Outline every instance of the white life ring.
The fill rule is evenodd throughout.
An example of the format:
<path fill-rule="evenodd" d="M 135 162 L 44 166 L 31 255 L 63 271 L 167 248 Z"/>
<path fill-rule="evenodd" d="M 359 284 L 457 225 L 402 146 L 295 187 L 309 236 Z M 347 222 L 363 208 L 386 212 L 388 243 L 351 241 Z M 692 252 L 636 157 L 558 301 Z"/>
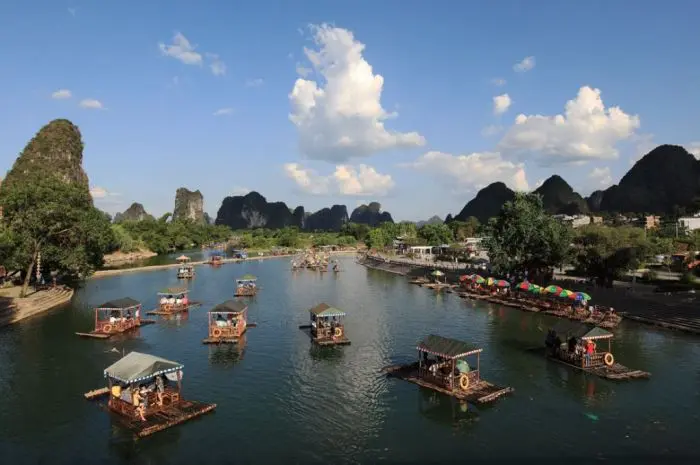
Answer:
<path fill-rule="evenodd" d="M 610 353 L 609 352 L 604 355 L 604 361 L 605 365 L 609 367 L 613 365 L 614 363 L 614 356 Z"/>

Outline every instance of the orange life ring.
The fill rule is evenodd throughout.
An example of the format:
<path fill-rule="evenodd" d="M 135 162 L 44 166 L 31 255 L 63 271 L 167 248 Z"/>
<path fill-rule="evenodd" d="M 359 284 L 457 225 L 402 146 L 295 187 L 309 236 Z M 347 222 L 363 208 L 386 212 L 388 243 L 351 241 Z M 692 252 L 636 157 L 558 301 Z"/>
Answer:
<path fill-rule="evenodd" d="M 162 304 L 162 310 L 165 311 L 171 311 L 173 309 L 173 305 L 169 303 L 165 303 L 167 304 Z"/>
<path fill-rule="evenodd" d="M 340 327 L 336 327 L 334 331 L 334 336 L 338 338 L 342 336 L 342 329 Z"/>
<path fill-rule="evenodd" d="M 219 338 L 217 337 L 221 337 L 222 333 L 222 330 L 218 328 L 214 328 L 216 329 L 212 330 L 212 337 Z"/>
<path fill-rule="evenodd" d="M 464 373 L 460 375 L 459 380 L 459 385 L 462 390 L 467 390 L 470 384 L 468 375 Z"/>
<path fill-rule="evenodd" d="M 107 333 L 111 332 L 113 328 L 111 324 L 107 324 L 103 326 L 102 331 L 106 333 Z"/>
<path fill-rule="evenodd" d="M 610 367 L 611 366 L 614 364 L 614 356 L 610 353 L 609 352 L 604 355 L 604 361 L 605 365 Z"/>

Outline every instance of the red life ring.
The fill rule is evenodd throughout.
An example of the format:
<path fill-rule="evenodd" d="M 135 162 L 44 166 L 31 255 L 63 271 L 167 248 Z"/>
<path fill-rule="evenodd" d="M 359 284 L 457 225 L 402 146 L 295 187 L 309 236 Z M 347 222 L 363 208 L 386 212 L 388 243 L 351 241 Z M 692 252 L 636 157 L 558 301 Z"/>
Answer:
<path fill-rule="evenodd" d="M 214 328 L 216 329 L 212 330 L 212 337 L 219 338 L 217 337 L 221 337 L 222 333 L 222 330 L 218 328 Z"/>
<path fill-rule="evenodd" d="M 106 333 L 107 333 L 111 332 L 113 328 L 111 324 L 107 324 L 103 326 L 102 331 Z"/>

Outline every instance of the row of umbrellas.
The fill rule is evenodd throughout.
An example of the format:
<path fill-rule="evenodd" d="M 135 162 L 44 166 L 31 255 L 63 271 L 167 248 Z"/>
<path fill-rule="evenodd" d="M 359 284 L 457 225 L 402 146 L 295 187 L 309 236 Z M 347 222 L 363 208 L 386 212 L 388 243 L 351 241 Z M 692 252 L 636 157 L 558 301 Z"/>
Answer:
<path fill-rule="evenodd" d="M 591 300 L 591 296 L 584 292 L 577 292 L 565 289 L 555 285 L 544 287 L 531 283 L 527 281 L 523 281 L 516 286 L 518 290 L 531 292 L 534 294 L 551 295 L 563 298 L 569 298 L 573 300 L 581 300 L 586 301 Z M 508 281 L 497 279 L 490 277 L 488 279 L 474 273 L 474 275 L 464 275 L 459 277 L 461 282 L 470 281 L 479 284 L 484 284 L 488 286 L 503 287 L 511 287 Z"/>

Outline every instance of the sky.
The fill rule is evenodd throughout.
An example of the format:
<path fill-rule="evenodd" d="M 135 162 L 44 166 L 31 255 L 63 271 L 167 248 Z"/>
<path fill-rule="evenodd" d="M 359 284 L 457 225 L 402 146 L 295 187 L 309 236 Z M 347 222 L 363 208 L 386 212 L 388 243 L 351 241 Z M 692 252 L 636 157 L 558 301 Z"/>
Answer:
<path fill-rule="evenodd" d="M 358 0 L 353 2 L 315 1 L 184 1 L 7 0 L 0 7 L 0 162 L 7 171 L 34 133 L 54 118 L 68 118 L 80 127 L 85 146 L 83 162 L 97 207 L 113 214 L 138 201 L 155 216 L 172 210 L 177 187 L 202 191 L 206 211 L 214 217 L 224 197 L 256 190 L 270 201 L 284 201 L 291 209 L 301 204 L 309 211 L 344 203 L 350 211 L 360 204 L 377 201 L 398 220 L 418 220 L 458 213 L 480 188 L 498 180 L 517 190 L 533 190 L 552 174 L 559 174 L 583 195 L 618 182 L 635 161 L 654 147 L 665 143 L 682 145 L 700 158 L 700 51 L 697 24 L 699 1 L 477 1 Z"/>

